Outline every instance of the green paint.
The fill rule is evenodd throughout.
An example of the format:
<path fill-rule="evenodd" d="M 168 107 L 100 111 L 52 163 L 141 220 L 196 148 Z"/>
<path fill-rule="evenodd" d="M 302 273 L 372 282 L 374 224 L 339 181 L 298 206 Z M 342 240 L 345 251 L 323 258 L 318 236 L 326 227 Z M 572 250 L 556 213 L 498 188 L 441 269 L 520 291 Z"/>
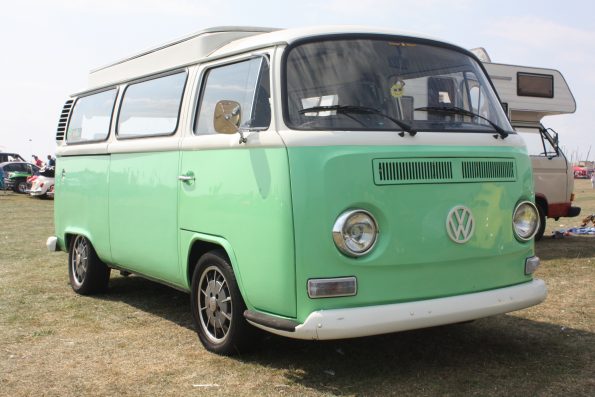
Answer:
<path fill-rule="evenodd" d="M 513 236 L 511 220 L 515 205 L 522 200 L 533 200 L 530 162 L 523 148 L 491 147 L 334 146 L 329 147 L 249 148 L 60 157 L 56 174 L 56 228 L 62 249 L 66 232 L 87 235 L 104 261 L 187 290 L 189 286 L 190 249 L 197 240 L 218 244 L 228 253 L 248 308 L 302 321 L 314 310 L 382 304 L 456 295 L 523 283 L 532 278 L 524 275 L 524 259 L 533 254 L 533 243 L 520 243 Z M 449 159 L 457 167 L 464 160 L 514 164 L 514 177 L 496 173 L 469 180 L 455 172 L 450 180 L 426 180 L 433 175 L 420 176 L 411 183 L 378 184 L 378 160 L 397 161 Z M 349 208 L 365 208 L 376 217 L 380 230 L 378 243 L 369 255 L 356 259 L 348 258 L 340 253 L 333 243 L 330 230 L 338 215 Z M 306 288 L 308 278 L 357 276 L 358 292 L 356 296 L 343 298 L 308 299 Z M 476 223 L 474 237 L 464 245 L 452 242 L 446 234 L 446 215 L 456 205 L 464 205 L 472 210 Z M 177 180 L 179 175 L 193 176 L 194 180 L 184 182 Z"/>
<path fill-rule="evenodd" d="M 491 289 L 529 281 L 530 277 L 524 275 L 524 260 L 534 252 L 532 243 L 519 243 L 513 236 L 511 221 L 515 204 L 520 200 L 532 200 L 533 195 L 529 163 L 524 149 L 463 147 L 410 147 L 317 147 L 289 148 L 295 226 L 298 321 L 303 321 L 313 310 L 371 305 L 441 297 Z M 449 183 L 391 185 L 377 186 L 374 181 L 376 159 L 412 158 L 413 154 L 422 158 L 492 158 L 500 156 L 515 160 L 519 173 L 515 182 Z M 362 208 L 371 212 L 378 221 L 380 231 L 378 243 L 371 253 L 358 259 L 347 258 L 337 250 L 331 236 L 331 227 L 340 213 L 351 208 Z M 358 295 L 353 297 L 311 300 L 307 296 L 307 279 L 356 275 L 358 282 Z M 473 212 L 476 223 L 475 234 L 467 244 L 458 244 L 451 241 L 446 232 L 446 215 L 456 205 L 465 205 Z"/>
<path fill-rule="evenodd" d="M 94 155 L 92 156 L 75 156 L 61 157 L 57 160 L 55 176 L 55 227 L 60 247 L 67 249 L 65 240 L 66 234 L 81 234 L 87 237 L 93 244 L 100 258 L 106 262 L 111 262 L 111 256 L 109 236 L 108 209 L 108 175 L 110 160 L 110 156 L 104 155 Z"/>
<path fill-rule="evenodd" d="M 139 273 L 179 286 L 185 285 L 185 275 L 181 268 L 178 257 L 178 226 L 177 221 L 179 180 L 178 182 L 179 152 L 175 151 L 120 154 L 111 154 L 109 201 L 110 242 L 113 262 Z"/>
<path fill-rule="evenodd" d="M 251 308 L 294 318 L 296 312 L 292 214 L 289 176 L 286 149 L 256 149 L 186 151 L 182 153 L 181 174 L 194 173 L 195 182 L 181 184 L 179 219 L 181 229 L 220 237 L 226 240 L 232 248 L 236 259 L 233 265 L 247 305 Z"/>

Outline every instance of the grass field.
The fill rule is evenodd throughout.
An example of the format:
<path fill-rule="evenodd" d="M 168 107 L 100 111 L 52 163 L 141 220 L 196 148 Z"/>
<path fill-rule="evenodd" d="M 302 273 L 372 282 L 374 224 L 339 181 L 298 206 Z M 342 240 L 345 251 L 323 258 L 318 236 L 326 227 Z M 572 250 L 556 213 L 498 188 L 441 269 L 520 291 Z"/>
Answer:
<path fill-rule="evenodd" d="M 542 305 L 506 315 L 501 315 L 469 323 L 352 340 L 306 343 L 267 335 L 251 354 L 233 358 L 221 357 L 205 352 L 192 327 L 188 295 L 133 276 L 125 278 L 113 271 L 108 294 L 92 297 L 77 296 L 68 285 L 66 253 L 47 253 L 44 240 L 53 233 L 52 209 L 53 202 L 0 192 L 0 211 L 2 222 L 0 229 L 0 396 L 169 395 L 299 395 L 524 396 L 595 396 L 595 238 L 578 236 L 559 239 L 545 238 L 537 244 L 537 254 L 542 257 L 542 266 L 536 274 L 549 285 L 549 296 Z M 595 192 L 587 181 L 577 181 L 575 191 L 584 214 L 595 213 Z M 578 226 L 580 219 L 563 219 L 549 222 L 546 237 L 559 225 Z"/>

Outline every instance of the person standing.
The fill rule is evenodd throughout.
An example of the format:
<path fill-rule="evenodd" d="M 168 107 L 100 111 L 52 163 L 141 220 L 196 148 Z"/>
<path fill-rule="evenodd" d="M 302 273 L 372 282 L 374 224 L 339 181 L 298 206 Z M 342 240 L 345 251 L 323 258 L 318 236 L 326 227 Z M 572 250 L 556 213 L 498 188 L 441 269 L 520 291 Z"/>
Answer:
<path fill-rule="evenodd" d="M 55 167 L 55 160 L 51 155 L 47 155 L 47 161 L 46 166 L 49 167 Z"/>
<path fill-rule="evenodd" d="M 595 189 L 595 171 L 592 171 L 591 174 L 591 178 L 592 188 Z"/>
<path fill-rule="evenodd" d="M 42 160 L 35 155 L 32 155 L 33 159 L 34 159 L 35 165 L 41 168 L 43 164 Z"/>

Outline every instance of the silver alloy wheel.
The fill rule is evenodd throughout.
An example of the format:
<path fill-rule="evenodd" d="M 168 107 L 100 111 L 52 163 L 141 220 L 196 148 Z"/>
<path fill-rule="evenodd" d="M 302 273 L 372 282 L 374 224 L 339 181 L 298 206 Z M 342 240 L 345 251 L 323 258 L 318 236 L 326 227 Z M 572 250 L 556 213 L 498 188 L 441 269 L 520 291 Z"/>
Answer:
<path fill-rule="evenodd" d="M 73 250 L 71 262 L 72 271 L 73 277 L 73 281 L 78 285 L 76 286 L 81 286 L 85 279 L 88 267 L 89 261 L 89 244 L 86 238 L 80 235 L 76 237 L 76 238 L 73 244 Z"/>
<path fill-rule="evenodd" d="M 202 272 L 198 287 L 198 311 L 200 320 L 200 324 L 206 337 L 211 341 L 215 343 L 222 343 L 228 335 L 232 322 L 232 304 L 231 292 L 226 279 L 217 266 L 210 266 Z"/>

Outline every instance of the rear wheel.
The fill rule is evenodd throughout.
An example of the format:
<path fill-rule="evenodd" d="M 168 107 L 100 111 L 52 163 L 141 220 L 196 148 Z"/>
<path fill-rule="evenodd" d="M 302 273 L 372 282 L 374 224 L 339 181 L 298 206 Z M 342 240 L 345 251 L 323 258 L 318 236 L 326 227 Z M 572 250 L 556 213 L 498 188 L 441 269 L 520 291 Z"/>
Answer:
<path fill-rule="evenodd" d="M 93 247 L 87 238 L 81 235 L 77 235 L 72 238 L 69 251 L 69 276 L 71 286 L 75 292 L 84 295 L 88 295 L 105 291 L 109 282 L 110 270 L 98 257 Z"/>
<path fill-rule="evenodd" d="M 20 193 L 25 193 L 27 189 L 27 185 L 26 180 L 20 180 L 15 182 L 15 192 Z"/>
<path fill-rule="evenodd" d="M 200 258 L 194 271 L 192 280 L 191 301 L 193 317 L 198 337 L 206 349 L 217 354 L 230 355 L 245 351 L 252 339 L 253 328 L 248 324 L 243 315 L 246 306 L 240 293 L 232 267 L 223 251 L 216 250 L 205 254 Z"/>
<path fill-rule="evenodd" d="M 542 204 L 537 203 L 536 206 L 538 210 L 539 216 L 539 226 L 537 232 L 535 236 L 535 241 L 539 240 L 543 237 L 546 225 L 546 216 L 545 211 L 542 206 Z"/>

